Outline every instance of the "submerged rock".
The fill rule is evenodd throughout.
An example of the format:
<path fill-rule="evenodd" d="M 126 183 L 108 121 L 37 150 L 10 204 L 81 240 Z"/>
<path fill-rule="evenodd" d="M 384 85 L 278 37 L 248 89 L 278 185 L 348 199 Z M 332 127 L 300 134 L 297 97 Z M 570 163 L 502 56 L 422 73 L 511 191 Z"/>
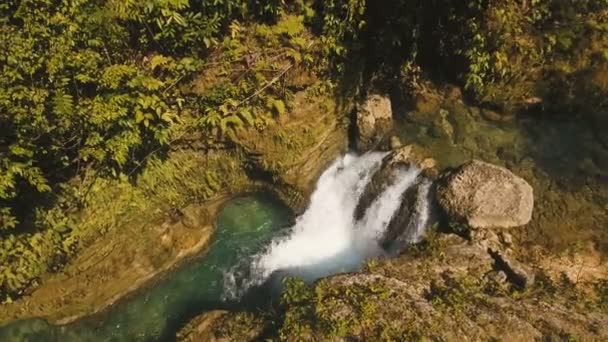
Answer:
<path fill-rule="evenodd" d="M 392 129 L 393 121 L 391 102 L 388 97 L 379 95 L 371 95 L 366 99 L 364 103 L 357 108 L 356 123 L 357 132 L 356 141 L 356 146 L 359 151 L 364 152 L 369 151 L 375 148 Z"/>
<path fill-rule="evenodd" d="M 439 204 L 452 219 L 464 221 L 472 228 L 488 228 L 492 227 L 505 228 L 525 225 L 531 220 L 534 201 L 532 188 L 526 181 L 504 168 L 480 161 L 474 160 L 465 164 L 446 176 L 443 182 L 437 187 L 437 196 Z"/>

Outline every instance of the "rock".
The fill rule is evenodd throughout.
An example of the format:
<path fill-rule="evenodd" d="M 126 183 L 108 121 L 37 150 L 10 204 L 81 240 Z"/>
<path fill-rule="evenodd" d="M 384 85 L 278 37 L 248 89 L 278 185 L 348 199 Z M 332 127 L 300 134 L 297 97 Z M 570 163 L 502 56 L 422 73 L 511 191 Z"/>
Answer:
<path fill-rule="evenodd" d="M 532 188 L 526 181 L 504 168 L 480 161 L 474 159 L 445 176 L 437 188 L 437 197 L 440 205 L 452 219 L 466 222 L 471 228 L 505 228 L 525 225 L 531 220 L 534 201 Z"/>
<path fill-rule="evenodd" d="M 213 342 L 254 341 L 258 340 L 265 328 L 265 322 L 260 318 L 246 312 L 232 313 L 226 311 L 216 310 L 201 314 L 193 319 L 177 333 L 176 340 L 180 342 L 193 342 L 206 341 Z"/>
<path fill-rule="evenodd" d="M 434 112 L 411 111 L 406 114 L 405 119 L 410 123 L 416 124 L 423 127 L 430 126 L 435 118 Z"/>
<path fill-rule="evenodd" d="M 225 311 L 218 310 L 205 313 L 197 317 L 191 321 L 177 333 L 176 340 L 182 342 L 193 342 L 205 339 L 211 341 L 216 339 L 212 337 L 213 324 L 228 313 Z"/>
<path fill-rule="evenodd" d="M 436 167 L 435 169 L 433 166 L 433 168 L 429 168 L 423 169 L 422 174 L 422 176 L 432 181 L 434 181 L 438 179 L 439 177 L 439 172 Z"/>
<path fill-rule="evenodd" d="M 471 115 L 474 119 L 477 119 L 481 117 L 481 110 L 477 107 L 469 107 L 469 111 Z"/>
<path fill-rule="evenodd" d="M 527 105 L 534 105 L 542 103 L 544 101 L 539 97 L 528 97 L 523 100 L 523 103 Z"/>
<path fill-rule="evenodd" d="M 285 320 L 279 321 L 277 329 L 283 335 L 294 341 L 377 341 L 381 340 L 460 341 L 538 341 L 546 339 L 560 341 L 572 336 L 584 341 L 608 341 L 608 316 L 601 306 L 593 304 L 591 294 L 580 290 L 579 285 L 561 285 L 559 278 L 555 281 L 544 279 L 543 286 L 523 295 L 513 295 L 509 273 L 513 272 L 526 278 L 533 274 L 524 274 L 520 267 L 528 268 L 498 251 L 498 259 L 507 264 L 498 270 L 495 265 L 496 261 L 489 251 L 456 236 L 439 234 L 430 242 L 433 248 L 425 250 L 412 250 L 396 258 L 380 260 L 356 273 L 342 274 L 319 280 L 306 289 L 297 288 L 300 300 L 284 304 Z M 593 272 L 599 276 L 606 277 L 607 272 Z M 346 338 L 336 338 L 336 331 Z"/>
<path fill-rule="evenodd" d="M 365 152 L 374 149 L 392 129 L 393 121 L 391 103 L 389 97 L 378 95 L 372 95 L 367 98 L 363 104 L 358 107 L 356 119 L 357 134 L 356 141 L 357 149 L 361 152 Z"/>
<path fill-rule="evenodd" d="M 405 167 L 415 166 L 420 169 L 425 169 L 432 168 L 436 167 L 437 163 L 433 158 L 425 158 L 423 154 L 424 152 L 420 146 L 416 145 L 407 145 L 394 150 L 389 156 L 387 156 L 383 162 L 383 166 L 389 166 L 393 167 L 397 165 L 407 166 Z"/>
<path fill-rule="evenodd" d="M 437 262 L 420 261 L 415 259 L 391 261 L 391 265 L 377 273 L 343 274 L 316 282 L 310 296 L 314 299 L 310 317 L 302 318 L 297 325 L 283 325 L 281 331 L 295 340 L 326 341 L 337 340 L 331 335 L 339 325 L 343 335 L 354 341 L 397 340 L 488 341 L 493 340 L 516 341 L 535 341 L 551 335 L 551 340 L 564 340 L 563 336 L 575 336 L 585 341 L 606 340 L 608 316 L 600 309 L 574 305 L 571 298 L 561 295 L 548 297 L 522 296 L 515 298 L 508 295 L 508 277 L 501 271 L 470 269 L 471 258 L 468 254 L 468 259 L 464 258 L 452 266 L 445 264 L 450 258 Z M 293 317 L 302 310 L 298 303 L 286 307 L 288 317 Z M 315 323 L 320 321 L 327 322 L 335 329 L 328 329 Z M 304 331 L 308 336 L 302 337 L 299 326 L 311 326 Z M 491 286 L 496 288 L 500 293 L 492 294 Z"/>
<path fill-rule="evenodd" d="M 501 121 L 501 115 L 494 111 L 487 109 L 482 109 L 481 112 L 482 117 L 489 121 Z"/>
<path fill-rule="evenodd" d="M 403 147 L 403 145 L 399 137 L 395 136 L 391 136 L 389 144 L 390 144 L 390 149 L 393 150 Z"/>
<path fill-rule="evenodd" d="M 506 246 L 509 247 L 513 246 L 513 239 L 512 235 L 506 232 L 500 232 L 499 235 L 500 242 Z"/>
<path fill-rule="evenodd" d="M 421 242 L 426 236 L 427 229 L 436 223 L 435 207 L 434 200 L 431 195 L 431 190 L 432 182 L 427 179 L 422 179 L 408 189 L 404 195 L 401 206 L 392 219 L 384 234 L 382 244 L 392 254 L 400 254 L 413 244 Z"/>
<path fill-rule="evenodd" d="M 450 115 L 449 111 L 444 109 L 440 109 L 438 113 L 439 115 L 435 116 L 435 120 L 434 120 L 430 129 L 430 133 L 433 137 L 438 138 L 448 138 L 451 142 L 454 138 L 454 128 L 448 119 Z"/>
<path fill-rule="evenodd" d="M 500 122 L 504 122 L 512 120 L 514 117 L 510 115 L 504 115 L 492 110 L 486 109 L 481 109 L 481 116 L 485 119 L 489 121 Z"/>
<path fill-rule="evenodd" d="M 183 210 L 183 214 L 181 220 L 182 224 L 187 228 L 199 228 L 203 225 L 210 220 L 210 215 L 206 208 L 202 206 L 189 206 Z"/>
<path fill-rule="evenodd" d="M 401 196 L 401 204 L 391 219 L 385 232 L 379 238 L 380 244 L 392 253 L 398 254 L 408 245 L 419 242 L 424 234 L 425 228 L 433 224 L 432 220 L 421 219 L 426 216 L 425 212 L 434 206 L 431 194 L 431 179 L 424 176 L 436 174 L 436 161 L 431 158 L 423 158 L 419 146 L 409 145 L 395 150 L 384 159 L 380 168 L 372 177 L 371 181 L 366 185 L 355 210 L 355 220 L 363 219 L 367 210 L 376 199 L 389 187 L 397 182 L 398 171 L 414 167 L 420 169 L 422 176 L 418 176 Z"/>
<path fill-rule="evenodd" d="M 427 94 L 423 95 L 422 94 L 418 94 L 415 99 L 415 108 L 417 112 L 424 113 L 430 113 L 434 112 L 438 110 L 441 104 L 442 100 L 438 95 L 431 94 Z"/>
<path fill-rule="evenodd" d="M 446 98 L 447 100 L 456 102 L 458 101 L 462 101 L 462 92 L 460 88 L 456 86 L 451 85 L 447 87 L 446 94 Z"/>
<path fill-rule="evenodd" d="M 532 270 L 527 266 L 507 256 L 506 253 L 496 250 L 489 249 L 488 251 L 495 262 L 495 268 L 504 272 L 508 281 L 514 285 L 522 289 L 531 286 L 534 282 L 535 276 Z"/>
<path fill-rule="evenodd" d="M 437 162 L 435 159 L 431 158 L 425 158 L 418 166 L 422 169 L 431 169 L 436 167 L 437 166 Z"/>
<path fill-rule="evenodd" d="M 377 197 L 389 186 L 395 182 L 395 178 L 396 170 L 400 168 L 408 168 L 413 165 L 421 169 L 432 169 L 436 163 L 432 158 L 423 158 L 419 147 L 415 145 L 408 145 L 395 150 L 385 157 L 379 170 L 372 176 L 372 180 L 368 183 L 360 199 L 357 207 L 355 211 L 355 218 L 358 220 L 363 218 L 366 210 Z"/>

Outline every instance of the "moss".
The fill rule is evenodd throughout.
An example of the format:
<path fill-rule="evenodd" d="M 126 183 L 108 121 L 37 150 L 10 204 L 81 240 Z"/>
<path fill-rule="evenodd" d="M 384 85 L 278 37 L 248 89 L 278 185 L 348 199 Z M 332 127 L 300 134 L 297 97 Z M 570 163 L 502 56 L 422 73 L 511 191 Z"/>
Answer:
<path fill-rule="evenodd" d="M 226 315 L 213 325 L 212 334 L 219 340 L 225 339 L 229 341 L 250 341 L 258 339 L 264 330 L 267 323 L 263 318 L 248 312 L 240 312 Z M 203 338 L 209 338 L 209 336 L 200 336 Z"/>
<path fill-rule="evenodd" d="M 608 313 L 608 280 L 601 280 L 603 281 L 599 281 L 595 286 L 595 288 L 597 295 L 597 304 L 604 312 Z"/>

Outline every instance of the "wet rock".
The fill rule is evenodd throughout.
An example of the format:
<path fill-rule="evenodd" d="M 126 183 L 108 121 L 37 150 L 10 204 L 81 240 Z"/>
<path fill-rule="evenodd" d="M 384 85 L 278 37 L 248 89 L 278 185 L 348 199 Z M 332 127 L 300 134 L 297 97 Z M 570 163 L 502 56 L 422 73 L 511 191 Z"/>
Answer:
<path fill-rule="evenodd" d="M 534 201 L 532 188 L 526 181 L 504 168 L 476 160 L 463 165 L 454 171 L 446 175 L 437 188 L 437 197 L 440 205 L 451 218 L 458 221 L 464 221 L 473 228 L 488 228 L 492 227 L 505 228 L 526 225 L 531 219 Z"/>
<path fill-rule="evenodd" d="M 403 196 L 401 204 L 395 213 L 393 218 L 389 224 L 386 230 L 383 234 L 380 240 L 381 246 L 388 249 L 392 247 L 399 236 L 406 234 L 406 230 L 408 227 L 409 223 L 416 212 L 416 203 L 418 199 L 418 193 L 419 183 L 414 186 L 408 188 Z"/>
<path fill-rule="evenodd" d="M 371 95 L 366 99 L 364 103 L 357 108 L 356 122 L 357 132 L 356 143 L 358 151 L 365 152 L 374 149 L 385 137 L 392 129 L 393 125 L 393 120 L 391 102 L 388 97 L 379 95 Z"/>
<path fill-rule="evenodd" d="M 423 170 L 435 167 L 436 163 L 433 159 L 423 157 L 419 147 L 414 145 L 408 145 L 395 150 L 384 159 L 380 168 L 372 177 L 371 181 L 367 185 L 360 199 L 357 207 L 355 211 L 355 218 L 358 220 L 362 218 L 373 201 L 389 186 L 395 182 L 395 177 L 396 171 L 400 168 L 408 168 L 413 165 Z"/>
<path fill-rule="evenodd" d="M 427 179 L 422 179 L 413 186 L 406 190 L 400 207 L 393 217 L 383 236 L 382 245 L 392 254 L 400 254 L 413 244 L 418 243 L 424 239 L 428 228 L 436 222 L 435 207 L 434 201 L 431 195 L 431 189 L 432 183 Z"/>
<path fill-rule="evenodd" d="M 392 252 L 398 253 L 408 245 L 418 242 L 423 235 L 426 228 L 432 224 L 428 214 L 432 207 L 431 192 L 431 180 L 433 175 L 437 174 L 435 160 L 431 158 L 424 158 L 418 146 L 408 145 L 394 151 L 384 159 L 381 167 L 372 177 L 370 182 L 366 186 L 355 210 L 355 220 L 363 219 L 367 210 L 378 197 L 390 186 L 397 182 L 398 171 L 414 167 L 421 170 L 422 177 L 418 176 L 401 196 L 401 204 L 391 219 L 386 230 L 379 239 L 381 245 Z M 424 175 L 432 176 L 426 179 Z"/>

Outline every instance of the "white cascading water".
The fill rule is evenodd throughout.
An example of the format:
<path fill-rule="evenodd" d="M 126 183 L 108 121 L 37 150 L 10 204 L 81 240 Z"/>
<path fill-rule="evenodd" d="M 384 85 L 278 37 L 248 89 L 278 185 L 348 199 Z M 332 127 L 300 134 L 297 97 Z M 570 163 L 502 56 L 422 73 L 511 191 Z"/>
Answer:
<path fill-rule="evenodd" d="M 245 274 L 239 274 L 239 267 L 224 275 L 225 297 L 236 298 L 249 288 L 264 283 L 275 272 L 299 277 L 307 281 L 312 281 L 329 275 L 357 270 L 367 259 L 383 255 L 385 251 L 381 248 L 378 241 L 400 206 L 403 193 L 415 183 L 420 171 L 415 168 L 398 170 L 395 184 L 390 186 L 374 200 L 361 220 L 356 222 L 354 218 L 354 212 L 361 196 L 373 175 L 379 168 L 387 153 L 373 152 L 359 156 L 352 154 L 347 154 L 337 160 L 323 173 L 311 198 L 310 205 L 304 214 L 297 218 L 296 223 L 286 236 L 275 238 L 265 250 L 254 257 Z M 428 215 L 428 202 L 416 203 L 417 211 L 415 226 L 416 237 L 406 240 L 417 241 L 422 234 Z M 421 186 L 427 193 L 431 182 L 426 181 L 429 186 Z"/>
<path fill-rule="evenodd" d="M 407 243 L 416 243 L 420 242 L 424 234 L 430 220 L 430 191 L 432 182 L 425 178 L 417 189 L 417 200 L 415 207 L 414 215 L 408 225 L 405 238 Z"/>

